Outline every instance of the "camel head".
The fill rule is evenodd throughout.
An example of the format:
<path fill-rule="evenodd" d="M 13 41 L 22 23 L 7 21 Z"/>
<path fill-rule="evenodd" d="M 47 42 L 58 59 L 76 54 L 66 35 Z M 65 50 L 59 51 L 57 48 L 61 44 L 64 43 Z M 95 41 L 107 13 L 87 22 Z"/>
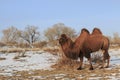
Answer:
<path fill-rule="evenodd" d="M 59 44 L 61 45 L 65 44 L 68 40 L 68 36 L 67 38 L 66 34 L 61 34 L 61 36 L 59 40 Z"/>

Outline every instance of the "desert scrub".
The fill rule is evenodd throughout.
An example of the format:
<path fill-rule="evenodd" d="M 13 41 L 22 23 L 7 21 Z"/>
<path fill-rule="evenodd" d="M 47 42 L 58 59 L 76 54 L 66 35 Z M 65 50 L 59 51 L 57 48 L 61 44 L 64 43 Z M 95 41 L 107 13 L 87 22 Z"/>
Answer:
<path fill-rule="evenodd" d="M 96 51 L 98 52 L 91 53 L 92 61 L 93 62 L 97 63 L 101 63 L 103 59 L 103 55 L 102 51 Z"/>
<path fill-rule="evenodd" d="M 68 59 L 60 49 L 59 55 L 58 53 L 59 58 L 56 64 L 52 66 L 53 68 L 60 69 L 76 69 L 79 65 L 79 61 L 77 60 L 73 60 L 69 58 Z"/>

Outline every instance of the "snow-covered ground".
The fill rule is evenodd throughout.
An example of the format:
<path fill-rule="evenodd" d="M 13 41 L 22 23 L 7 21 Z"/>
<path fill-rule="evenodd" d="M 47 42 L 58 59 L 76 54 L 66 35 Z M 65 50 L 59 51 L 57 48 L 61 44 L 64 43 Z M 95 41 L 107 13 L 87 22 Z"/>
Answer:
<path fill-rule="evenodd" d="M 7 54 L 0 53 L 0 57 L 5 58 L 7 59 L 3 60 L 0 60 L 0 75 L 6 75 L 11 76 L 12 74 L 13 73 L 17 71 L 21 71 L 26 70 L 24 71 L 29 70 L 30 70 L 44 69 L 45 70 L 52 69 L 51 66 L 51 65 L 55 64 L 56 60 L 57 62 L 58 56 L 50 54 L 51 53 L 45 52 L 41 52 L 43 51 L 38 52 L 34 52 L 30 51 L 25 53 L 26 57 L 19 57 L 19 59 L 14 59 L 16 55 L 17 57 L 19 53 L 5 53 Z"/>
<path fill-rule="evenodd" d="M 111 64 L 112 65 L 120 65 L 120 49 L 112 49 L 108 51 L 110 52 L 109 53 L 111 57 L 110 56 L 111 60 L 110 62 Z"/>
<path fill-rule="evenodd" d="M 17 71 L 30 70 L 44 69 L 45 70 L 52 69 L 51 66 L 51 65 L 55 64 L 59 57 L 60 56 L 49 54 L 51 53 L 41 51 L 37 52 L 34 52 L 30 51 L 25 53 L 26 57 L 20 57 L 19 59 L 15 59 L 13 58 L 19 54 L 17 53 L 0 53 L 0 57 L 5 58 L 7 59 L 3 60 L 0 60 L 0 75 L 3 75 L 12 76 L 13 73 Z M 110 64 L 111 68 L 112 68 L 117 65 L 118 67 L 120 64 L 120 49 L 113 49 L 109 50 L 109 51 L 111 58 Z"/>

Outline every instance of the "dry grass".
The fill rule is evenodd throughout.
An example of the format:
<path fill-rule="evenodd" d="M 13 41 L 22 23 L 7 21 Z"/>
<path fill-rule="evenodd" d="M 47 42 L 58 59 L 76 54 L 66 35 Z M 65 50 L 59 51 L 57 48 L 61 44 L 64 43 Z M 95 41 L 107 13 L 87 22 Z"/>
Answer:
<path fill-rule="evenodd" d="M 19 59 L 21 57 L 26 57 L 25 52 L 26 51 L 22 52 L 15 56 L 13 59 Z"/>
<path fill-rule="evenodd" d="M 59 58 L 58 62 L 54 65 L 51 67 L 58 69 L 77 69 L 79 67 L 80 61 L 78 60 L 73 60 L 66 57 L 62 51 L 63 50 L 60 50 L 59 55 L 60 58 Z M 93 62 L 97 64 L 93 66 L 97 68 L 99 63 L 99 65 L 102 63 L 103 55 L 101 51 L 99 51 L 91 54 L 92 59 L 92 63 Z M 89 67 L 89 64 L 86 64 L 84 61 L 83 64 L 84 67 Z M 79 58 L 78 57 L 78 59 L 79 59 Z"/>
<path fill-rule="evenodd" d="M 120 48 L 120 44 L 111 44 L 110 47 L 110 49 L 119 49 Z"/>
<path fill-rule="evenodd" d="M 0 57 L 0 61 L 3 60 L 7 59 L 6 58 Z"/>
<path fill-rule="evenodd" d="M 37 70 L 27 71 L 23 71 L 15 73 L 14 74 L 16 75 L 10 76 L 0 76 L 0 79 L 3 80 L 9 80 L 7 79 L 16 80 L 73 80 L 71 79 L 76 80 L 92 80 L 89 78 L 93 77 L 97 79 L 99 76 L 100 78 L 100 80 L 110 80 L 112 79 L 105 77 L 108 76 L 118 77 L 120 76 L 119 72 L 120 74 L 120 68 L 108 69 L 96 69 L 91 71 L 87 68 L 79 71 L 80 70 L 76 70 L 77 67 L 78 69 L 79 63 L 79 62 L 75 60 L 73 60 L 66 58 L 62 51 L 63 50 L 55 51 L 54 51 L 55 47 L 54 49 L 52 48 L 44 48 L 44 50 L 48 51 L 49 53 L 49 51 L 58 52 L 60 57 L 58 61 L 55 65 L 51 66 L 54 68 L 57 68 L 51 71 L 49 70 Z M 31 49 L 27 48 L 24 50 L 42 50 L 38 48 L 39 49 L 35 48 L 37 49 Z M 96 54 L 98 58 L 98 54 L 96 52 Z M 61 77 L 61 73 L 62 75 L 63 73 L 63 77 Z M 43 78 L 45 77 L 45 79 L 41 79 Z M 56 78 L 60 77 L 59 79 Z M 97 57 L 95 56 L 94 56 L 95 58 Z M 96 59 L 95 60 L 96 62 Z M 59 76 L 56 76 L 57 75 Z M 37 78 L 34 78 L 35 77 Z"/>
<path fill-rule="evenodd" d="M 61 69 L 63 70 L 58 69 L 52 70 L 39 70 L 25 71 L 21 71 L 13 74 L 16 74 L 13 76 L 0 76 L 0 80 L 112 80 L 116 78 L 118 78 L 120 79 L 120 68 L 116 68 L 118 69 L 112 69 L 108 70 L 102 69 L 98 69 L 90 71 L 91 70 L 79 70 L 81 71 L 77 70 L 69 69 L 70 70 Z M 110 78 L 113 77 L 115 78 Z M 115 79 L 117 80 L 119 79 Z"/>
<path fill-rule="evenodd" d="M 18 47 L 14 48 L 10 47 L 11 48 L 2 48 L 1 46 L 0 51 L 0 52 L 7 53 L 19 52 L 23 52 L 24 50 L 27 51 L 38 51 L 43 50 L 47 52 L 49 52 L 53 54 L 57 54 L 60 50 L 60 47 L 59 46 L 55 46 L 53 47 L 49 47 L 35 48 L 27 48 L 21 47 L 23 48 L 16 48 Z M 110 45 L 110 49 L 119 49 L 120 47 L 120 45 Z"/>
<path fill-rule="evenodd" d="M 20 52 L 22 52 L 24 50 L 20 48 L 9 48 L 5 49 L 1 48 L 0 51 L 0 52 L 7 53 Z"/>
<path fill-rule="evenodd" d="M 2 48 L 1 47 L 0 52 L 7 53 L 11 53 L 18 52 L 21 53 L 19 52 L 32 51 L 39 51 L 43 49 L 37 48 L 8 48 L 6 49 Z"/>
<path fill-rule="evenodd" d="M 0 52 L 7 53 L 13 53 L 18 52 L 21 53 L 19 52 L 32 51 L 43 51 L 48 52 L 53 54 L 57 54 L 59 52 L 60 48 L 58 47 L 45 47 L 41 48 L 0 48 Z"/>
<path fill-rule="evenodd" d="M 99 52 L 95 52 L 91 54 L 92 60 L 92 62 L 99 63 L 101 63 L 103 59 L 103 55 L 102 52 L 98 51 Z"/>
<path fill-rule="evenodd" d="M 42 48 L 43 51 L 48 52 L 52 54 L 57 55 L 59 53 L 60 49 L 60 48 L 56 46 L 57 47 L 46 47 Z"/>
<path fill-rule="evenodd" d="M 61 57 L 57 60 L 59 61 L 54 65 L 51 67 L 58 69 L 74 69 L 78 68 L 79 64 L 79 61 L 70 59 L 66 57 L 62 51 L 59 52 L 59 57 Z"/>

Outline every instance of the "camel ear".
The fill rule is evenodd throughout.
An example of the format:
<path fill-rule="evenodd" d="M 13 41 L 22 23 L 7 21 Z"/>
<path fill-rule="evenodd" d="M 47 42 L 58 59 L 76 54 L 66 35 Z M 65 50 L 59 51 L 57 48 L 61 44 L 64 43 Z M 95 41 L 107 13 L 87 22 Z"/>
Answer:
<path fill-rule="evenodd" d="M 65 34 L 61 34 L 61 37 L 66 38 L 68 36 Z"/>

